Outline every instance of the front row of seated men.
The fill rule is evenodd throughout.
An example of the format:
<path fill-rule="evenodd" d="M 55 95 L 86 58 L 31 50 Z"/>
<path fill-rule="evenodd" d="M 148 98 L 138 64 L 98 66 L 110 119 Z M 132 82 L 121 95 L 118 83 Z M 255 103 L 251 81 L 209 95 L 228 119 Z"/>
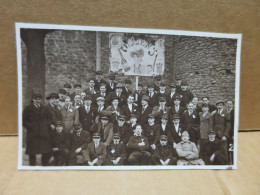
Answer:
<path fill-rule="evenodd" d="M 151 142 L 148 138 L 144 136 L 143 128 L 140 124 L 136 124 L 132 134 L 129 137 L 127 141 L 123 140 L 121 134 L 117 132 L 113 134 L 111 143 L 107 145 L 104 139 L 104 135 L 103 131 L 93 133 L 92 135 L 83 129 L 81 124 L 75 124 L 73 133 L 67 134 L 63 131 L 64 123 L 58 120 L 55 124 L 55 131 L 52 132 L 51 137 L 52 156 L 49 162 L 56 166 L 69 165 L 78 165 L 78 158 L 80 155 L 83 159 L 81 165 L 96 166 L 104 165 L 108 166 L 125 165 L 206 165 L 223 165 L 227 163 L 227 155 L 221 141 L 217 139 L 214 131 L 210 131 L 207 139 L 202 142 L 200 146 L 200 153 L 195 143 L 191 142 L 188 131 L 183 131 L 181 135 L 181 141 L 176 144 L 170 144 L 169 140 L 169 136 L 163 134 L 159 136 L 159 141 L 155 142 Z"/>

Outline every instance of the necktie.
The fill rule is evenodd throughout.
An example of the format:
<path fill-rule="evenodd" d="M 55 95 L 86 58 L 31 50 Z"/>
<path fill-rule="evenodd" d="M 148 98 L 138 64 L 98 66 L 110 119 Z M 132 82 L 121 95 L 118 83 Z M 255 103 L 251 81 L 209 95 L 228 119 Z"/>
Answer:
<path fill-rule="evenodd" d="M 153 94 L 149 93 L 149 97 L 152 97 L 152 95 Z"/>

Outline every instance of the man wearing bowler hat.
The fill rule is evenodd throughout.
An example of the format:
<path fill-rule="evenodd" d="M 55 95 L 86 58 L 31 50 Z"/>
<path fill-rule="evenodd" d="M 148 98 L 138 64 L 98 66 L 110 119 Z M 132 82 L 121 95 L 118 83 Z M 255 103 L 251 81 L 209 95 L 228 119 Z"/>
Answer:
<path fill-rule="evenodd" d="M 152 156 L 153 164 L 158 165 L 164 165 L 162 166 L 171 165 L 176 165 L 177 163 L 177 158 L 178 156 L 175 150 L 176 149 L 173 149 L 171 145 L 168 144 L 168 137 L 165 135 L 161 135 L 160 138 L 159 143 L 156 148 L 155 151 Z"/>
<path fill-rule="evenodd" d="M 32 104 L 28 106 L 26 106 L 23 112 L 23 125 L 26 129 L 27 130 L 26 139 L 26 149 L 25 153 L 29 155 L 29 165 L 31 166 L 35 166 L 36 164 L 36 154 L 42 154 L 42 165 L 44 166 L 48 165 L 48 159 L 49 161 L 51 151 L 50 138 L 48 122 L 48 114 L 46 109 L 41 103 L 42 99 L 42 95 L 38 94 L 34 94 L 32 98 Z"/>
<path fill-rule="evenodd" d="M 74 125 L 74 132 L 70 134 L 70 165 L 77 165 L 77 156 L 80 155 L 83 157 L 83 162 L 86 162 L 87 160 L 86 148 L 91 141 L 91 136 L 89 132 L 83 130 L 83 126 L 79 123 L 79 124 Z"/>
<path fill-rule="evenodd" d="M 208 139 L 201 144 L 200 157 L 202 158 L 206 165 L 223 165 L 227 164 L 227 162 L 226 153 L 222 143 L 219 139 L 216 138 L 216 134 L 215 131 L 211 130 L 208 135 Z"/>
<path fill-rule="evenodd" d="M 106 150 L 106 146 L 105 144 L 101 142 L 101 135 L 98 133 L 93 133 L 92 140 L 93 140 L 92 142 L 88 144 L 86 152 L 86 165 L 93 166 L 101 166 L 105 162 L 107 153 Z"/>
<path fill-rule="evenodd" d="M 119 133 L 115 133 L 113 136 L 113 140 L 107 147 L 107 152 L 106 165 L 112 165 L 114 166 L 123 165 L 125 164 L 126 156 L 126 151 L 125 146 L 124 144 L 120 142 L 120 138 L 121 138 Z"/>
<path fill-rule="evenodd" d="M 101 116 L 100 121 L 97 121 L 91 126 L 90 131 L 92 133 L 99 133 L 101 137 L 101 143 L 102 141 L 105 145 L 109 145 L 112 140 L 113 136 L 113 124 L 109 122 L 109 121 L 108 117 L 104 115 L 105 116 Z"/>

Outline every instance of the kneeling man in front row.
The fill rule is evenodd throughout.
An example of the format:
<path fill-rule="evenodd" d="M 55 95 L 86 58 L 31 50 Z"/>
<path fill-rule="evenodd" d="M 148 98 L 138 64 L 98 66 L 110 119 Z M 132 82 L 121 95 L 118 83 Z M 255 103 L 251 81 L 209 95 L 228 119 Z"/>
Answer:
<path fill-rule="evenodd" d="M 199 157 L 199 153 L 197 148 L 194 142 L 189 141 L 189 133 L 186 131 L 185 130 L 182 134 L 182 138 L 181 136 L 182 141 L 176 145 L 176 150 L 179 156 L 179 160 L 177 161 L 177 165 L 204 165 L 206 164 L 202 160 L 197 157 Z"/>
<path fill-rule="evenodd" d="M 142 126 L 139 124 L 137 124 L 135 129 L 134 132 L 134 136 L 131 136 L 126 147 L 129 152 L 128 162 L 132 165 L 150 165 L 150 159 L 151 155 L 149 151 L 149 145 L 148 140 L 146 137 L 142 136 Z"/>

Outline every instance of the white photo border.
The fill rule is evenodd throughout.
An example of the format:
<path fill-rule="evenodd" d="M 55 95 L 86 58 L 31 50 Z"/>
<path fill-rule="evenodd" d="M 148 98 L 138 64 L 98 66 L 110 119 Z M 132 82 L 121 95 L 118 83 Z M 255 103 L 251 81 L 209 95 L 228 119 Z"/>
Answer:
<path fill-rule="evenodd" d="M 242 34 L 219 33 L 192 31 L 157 29 L 132 28 L 112 27 L 89 26 L 67 25 L 47 24 L 29 23 L 15 23 L 16 39 L 17 58 L 18 96 L 18 162 L 17 170 L 50 170 L 48 171 L 57 170 L 122 170 L 180 170 L 195 169 L 193 170 L 204 169 L 229 170 L 239 168 L 237 167 L 238 131 L 239 120 L 240 80 L 240 66 L 241 54 Z M 206 37 L 218 38 L 237 39 L 236 59 L 236 63 L 235 94 L 235 111 L 234 134 L 234 152 L 233 156 L 234 158 L 233 165 L 208 165 L 200 166 L 196 165 L 190 166 L 158 166 L 154 165 L 146 166 L 97 166 L 93 167 L 87 166 L 65 166 L 61 167 L 47 166 L 28 166 L 22 165 L 22 130 L 23 132 L 22 123 L 22 110 L 23 106 L 22 104 L 23 100 L 22 93 L 22 64 L 21 41 L 20 32 L 21 28 L 38 29 L 72 30 L 96 31 L 105 32 L 113 32 L 136 33 L 152 34 L 175 35 L 189 36 Z"/>

